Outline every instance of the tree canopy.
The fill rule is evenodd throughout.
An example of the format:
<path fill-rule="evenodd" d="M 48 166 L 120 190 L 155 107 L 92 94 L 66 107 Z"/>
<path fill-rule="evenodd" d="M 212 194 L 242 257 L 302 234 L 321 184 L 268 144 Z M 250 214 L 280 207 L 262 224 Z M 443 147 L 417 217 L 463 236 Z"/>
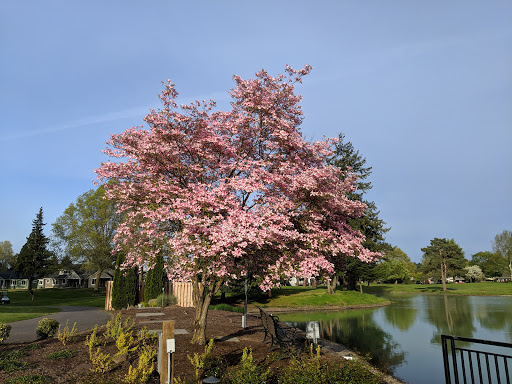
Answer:
<path fill-rule="evenodd" d="M 169 80 L 160 96 L 164 108 L 151 111 L 144 119 L 150 128 L 136 127 L 112 136 L 105 153 L 115 160 L 103 163 L 97 171 L 100 180 L 113 180 L 106 187 L 108 197 L 117 200 L 119 212 L 126 215 L 116 234 L 116 250 L 126 249 L 126 264 L 138 265 L 153 264 L 158 254 L 163 254 L 171 279 L 189 279 L 193 282 L 196 317 L 193 340 L 204 344 L 207 307 L 214 293 L 230 278 L 244 276 L 249 272 L 259 279 L 261 288 L 265 290 L 279 284 L 280 278 L 298 275 L 311 277 L 333 273 L 333 258 L 341 254 L 371 261 L 376 255 L 363 247 L 363 235 L 349 226 L 347 220 L 363 215 L 366 207 L 362 202 L 349 199 L 347 195 L 355 191 L 356 176 L 345 177 L 340 169 L 327 164 L 335 139 L 310 143 L 304 140 L 299 128 L 303 118 L 300 104 L 301 96 L 295 94 L 294 88 L 312 68 L 307 66 L 298 71 L 286 66 L 286 74 L 272 77 L 264 69 L 256 74 L 256 78 L 247 80 L 234 76 L 235 88 L 231 90 L 231 110 L 216 111 L 214 102 L 196 102 L 178 107 L 176 100 L 178 94 Z"/>
<path fill-rule="evenodd" d="M 488 277 L 495 277 L 502 276 L 507 267 L 506 259 L 502 257 L 499 253 L 495 252 L 490 252 L 479 252 L 473 255 L 469 263 L 470 265 L 479 266 L 484 274 Z"/>
<path fill-rule="evenodd" d="M 508 265 L 510 276 L 512 276 L 512 231 L 505 230 L 501 233 L 496 235 L 494 241 L 493 246 L 493 250 L 506 260 L 506 262 Z"/>
<path fill-rule="evenodd" d="M 13 254 L 12 244 L 11 242 L 6 240 L 7 241 L 0 241 L 0 270 L 5 271 L 10 269 L 14 267 L 16 261 L 16 257 L 14 253 Z"/>
<path fill-rule="evenodd" d="M 430 245 L 421 249 L 424 254 L 422 260 L 423 273 L 432 275 L 429 277 L 439 278 L 442 280 L 444 292 L 446 290 L 446 279 L 448 276 L 465 275 L 463 268 L 465 267 L 467 261 L 464 257 L 464 253 L 461 247 L 456 243 L 454 239 L 444 239 L 435 238 L 430 241 Z"/>
<path fill-rule="evenodd" d="M 104 187 L 100 185 L 97 189 L 86 192 L 77 198 L 76 203 L 71 203 L 61 216 L 57 218 L 52 228 L 53 236 L 62 247 L 64 254 L 69 256 L 76 262 L 83 262 L 87 270 L 97 271 L 96 285 L 94 289 L 98 289 L 101 274 L 105 269 L 114 267 L 115 258 L 112 254 L 113 240 L 120 219 L 113 200 L 104 198 Z"/>

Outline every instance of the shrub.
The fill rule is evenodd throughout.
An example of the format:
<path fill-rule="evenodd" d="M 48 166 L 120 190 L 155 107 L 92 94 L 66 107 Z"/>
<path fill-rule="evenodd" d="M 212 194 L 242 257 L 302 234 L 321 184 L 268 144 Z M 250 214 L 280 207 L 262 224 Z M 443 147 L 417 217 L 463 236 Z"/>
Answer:
<path fill-rule="evenodd" d="M 156 305 L 160 307 L 165 307 L 168 305 L 176 305 L 177 303 L 177 298 L 173 295 L 166 295 L 165 293 L 161 293 L 156 299 Z"/>
<path fill-rule="evenodd" d="M 7 379 L 4 384 L 50 384 L 53 382 L 51 378 L 46 376 L 36 375 L 23 375 L 25 376 L 20 376 L 12 378 Z"/>
<path fill-rule="evenodd" d="M 116 356 L 120 356 L 124 354 L 126 354 L 138 348 L 137 347 L 137 346 L 134 342 L 133 332 L 131 331 L 124 332 L 122 331 L 118 338 L 116 340 L 116 345 L 118 349 L 118 354 L 117 352 Z M 134 348 L 131 346 L 135 344 Z"/>
<path fill-rule="evenodd" d="M 187 357 L 195 369 L 196 380 L 200 380 L 201 372 L 207 363 L 208 360 L 212 359 L 213 349 L 213 340 L 212 338 L 206 346 L 203 354 L 194 353 L 194 356 L 187 355 Z"/>
<path fill-rule="evenodd" d="M 19 350 L 15 350 L 8 352 L 0 352 L 0 371 L 3 371 L 9 373 L 16 371 L 22 370 L 27 367 L 33 366 L 34 365 L 26 362 L 23 362 L 18 359 L 26 355 L 23 351 Z"/>
<path fill-rule="evenodd" d="M 71 330 L 69 330 L 68 323 L 66 320 L 66 324 L 62 332 L 61 331 L 60 324 L 59 327 L 57 336 L 60 341 L 61 341 L 63 345 L 65 345 L 73 340 L 73 339 L 76 335 L 77 331 L 76 330 L 76 321 L 74 324 Z"/>
<path fill-rule="evenodd" d="M 119 311 L 114 322 L 110 321 L 107 322 L 106 327 L 105 337 L 113 340 L 117 340 L 122 333 L 130 331 L 134 327 L 134 322 L 129 318 L 125 321 L 124 326 L 121 318 L 121 314 Z"/>
<path fill-rule="evenodd" d="M 146 383 L 153 372 L 155 367 L 154 363 L 157 356 L 157 349 L 146 345 L 143 346 L 139 355 L 137 368 L 134 368 L 131 364 L 129 367 L 129 372 L 125 375 L 124 382 L 128 384 Z"/>
<path fill-rule="evenodd" d="M 219 310 L 231 312 L 240 313 L 244 313 L 244 308 L 242 307 L 238 307 L 230 305 L 225 303 L 220 303 L 222 304 L 211 305 L 210 304 L 209 309 L 214 310 Z"/>
<path fill-rule="evenodd" d="M 264 384 L 267 382 L 269 374 L 269 369 L 265 369 L 260 365 L 254 363 L 252 354 L 252 350 L 247 351 L 247 348 L 244 348 L 242 358 L 240 363 L 235 370 L 231 371 L 228 380 L 229 384 L 244 384 L 248 383 L 255 384 Z"/>
<path fill-rule="evenodd" d="M 57 320 L 49 318 L 44 318 L 39 321 L 39 322 L 36 329 L 36 334 L 39 339 L 44 339 L 52 337 L 55 335 L 59 327 L 59 323 Z"/>
<path fill-rule="evenodd" d="M 160 253 L 156 258 L 155 264 L 153 268 L 149 270 L 146 276 L 146 279 L 144 291 L 144 300 L 148 301 L 155 298 L 162 293 L 162 289 L 164 286 L 164 281 L 165 277 L 164 270 L 164 262 L 163 257 Z"/>
<path fill-rule="evenodd" d="M 0 323 L 0 343 L 1 343 L 7 339 L 9 337 L 11 328 L 12 328 L 11 325 L 1 322 Z"/>

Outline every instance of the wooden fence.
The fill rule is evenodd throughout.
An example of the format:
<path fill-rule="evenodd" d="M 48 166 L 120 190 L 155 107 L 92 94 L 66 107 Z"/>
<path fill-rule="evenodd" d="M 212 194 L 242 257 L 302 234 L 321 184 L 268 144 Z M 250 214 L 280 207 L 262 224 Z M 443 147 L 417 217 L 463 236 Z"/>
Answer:
<path fill-rule="evenodd" d="M 177 299 L 177 305 L 183 307 L 194 307 L 193 302 L 193 298 L 192 294 L 193 290 L 191 282 L 178 282 L 172 283 L 167 281 L 164 286 L 164 292 L 167 294 L 173 294 Z M 105 310 L 112 310 L 112 299 L 113 281 L 108 281 L 106 287 Z M 144 281 L 139 287 L 139 302 L 144 302 Z"/>

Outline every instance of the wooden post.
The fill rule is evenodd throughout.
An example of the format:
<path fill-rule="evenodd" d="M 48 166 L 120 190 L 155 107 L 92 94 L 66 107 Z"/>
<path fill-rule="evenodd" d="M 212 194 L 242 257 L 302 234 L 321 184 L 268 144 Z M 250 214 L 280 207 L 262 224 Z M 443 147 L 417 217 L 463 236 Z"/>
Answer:
<path fill-rule="evenodd" d="M 167 349 L 166 342 L 167 339 L 174 339 L 175 320 L 171 320 L 169 321 L 162 321 L 162 347 L 160 353 L 160 384 L 171 384 L 173 380 L 173 364 L 174 360 L 173 355 L 175 354 L 171 354 L 171 359 L 169 363 L 169 357 L 167 353 Z M 168 366 L 170 363 L 170 377 L 168 377 Z"/>
<path fill-rule="evenodd" d="M 113 281 L 107 281 L 106 284 L 106 288 L 105 307 L 105 311 L 113 310 L 112 309 L 112 295 L 113 285 Z"/>

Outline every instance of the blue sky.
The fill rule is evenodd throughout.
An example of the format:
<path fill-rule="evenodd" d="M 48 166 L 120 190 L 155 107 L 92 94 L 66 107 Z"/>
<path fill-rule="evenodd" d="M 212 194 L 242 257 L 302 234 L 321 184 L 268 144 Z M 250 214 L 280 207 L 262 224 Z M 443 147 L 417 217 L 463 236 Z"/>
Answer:
<path fill-rule="evenodd" d="M 309 63 L 315 68 L 296 91 L 302 94 L 305 119 L 302 129 L 306 139 L 318 139 L 344 133 L 372 167 L 370 199 L 375 201 L 390 229 L 386 240 L 404 250 L 414 262 L 421 260 L 421 250 L 434 237 L 454 238 L 468 257 L 479 251 L 490 250 L 495 235 L 512 226 L 512 3 L 507 1 L 445 0 L 423 1 L 228 1 L 5 1 L 0 6 L 0 241 L 9 240 L 17 253 L 26 240 L 39 207 L 43 207 L 47 234 L 51 235 L 51 225 L 79 195 L 94 187 L 94 171 L 106 157 L 100 152 L 111 134 L 140 124 L 148 109 L 160 107 L 157 95 L 162 89 L 161 81 L 171 79 L 177 86 L 182 104 L 197 99 L 215 99 L 221 108 L 227 106 L 233 73 L 247 78 L 263 67 L 276 76 L 288 64 L 297 68 Z"/>

